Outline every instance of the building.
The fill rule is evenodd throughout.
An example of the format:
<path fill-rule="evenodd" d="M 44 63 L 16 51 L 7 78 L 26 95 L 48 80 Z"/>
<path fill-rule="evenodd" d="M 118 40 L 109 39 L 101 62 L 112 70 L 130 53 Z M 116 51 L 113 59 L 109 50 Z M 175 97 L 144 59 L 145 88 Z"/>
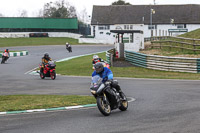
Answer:
<path fill-rule="evenodd" d="M 0 17 L 0 32 L 76 32 L 76 31 L 78 28 L 78 23 L 77 18 L 49 18 L 25 17 Z"/>
<path fill-rule="evenodd" d="M 29 34 L 32 33 L 36 33 L 39 35 L 44 35 L 41 33 L 48 33 L 49 37 L 67 37 L 78 38 L 82 35 L 76 34 L 79 33 L 79 27 L 77 18 L 49 18 L 25 17 L 0 17 L 0 37 L 4 38 L 5 36 L 6 38 L 13 37 L 29 37 Z"/>
<path fill-rule="evenodd" d="M 112 44 L 116 42 L 116 33 L 109 32 L 116 29 L 127 30 L 143 30 L 144 38 L 148 38 L 152 36 L 167 36 L 171 35 L 174 36 L 200 28 L 200 5 L 190 4 L 188 5 L 122 5 L 100 6 L 93 6 L 93 10 L 91 24 L 91 33 L 94 39 L 107 43 L 112 43 Z M 129 36 L 124 36 L 124 40 L 125 39 L 129 38 Z"/>

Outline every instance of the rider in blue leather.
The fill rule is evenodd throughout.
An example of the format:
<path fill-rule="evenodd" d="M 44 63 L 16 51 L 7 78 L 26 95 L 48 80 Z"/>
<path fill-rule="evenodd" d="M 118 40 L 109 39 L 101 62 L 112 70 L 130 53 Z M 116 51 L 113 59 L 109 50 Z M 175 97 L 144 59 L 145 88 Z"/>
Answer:
<path fill-rule="evenodd" d="M 92 77 L 96 75 L 98 75 L 104 80 L 101 82 L 105 83 L 108 79 L 109 81 L 113 80 L 113 74 L 111 70 L 106 67 L 105 68 L 101 62 L 99 62 L 94 65 L 95 70 L 92 74 Z"/>
<path fill-rule="evenodd" d="M 94 66 L 95 70 L 92 74 L 92 77 L 96 75 L 99 75 L 102 79 L 103 77 L 103 81 L 101 82 L 106 83 L 104 82 L 108 81 L 111 83 L 111 87 L 112 86 L 121 94 L 122 91 L 121 90 L 120 86 L 117 84 L 119 83 L 113 82 L 113 74 L 111 70 L 106 67 L 105 68 L 101 62 L 97 62 Z"/>

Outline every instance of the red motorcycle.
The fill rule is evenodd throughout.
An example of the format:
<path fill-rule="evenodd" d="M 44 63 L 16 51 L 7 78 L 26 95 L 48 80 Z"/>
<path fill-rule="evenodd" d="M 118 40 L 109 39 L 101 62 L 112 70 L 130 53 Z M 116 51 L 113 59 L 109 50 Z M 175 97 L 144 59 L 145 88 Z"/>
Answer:
<path fill-rule="evenodd" d="M 56 78 L 56 74 L 55 70 L 56 64 L 55 65 L 54 61 L 49 61 L 45 66 L 43 69 L 43 72 L 40 72 L 40 78 L 43 79 L 46 77 L 51 77 L 52 81 L 53 80 Z M 42 64 L 39 65 L 41 71 L 42 68 Z"/>

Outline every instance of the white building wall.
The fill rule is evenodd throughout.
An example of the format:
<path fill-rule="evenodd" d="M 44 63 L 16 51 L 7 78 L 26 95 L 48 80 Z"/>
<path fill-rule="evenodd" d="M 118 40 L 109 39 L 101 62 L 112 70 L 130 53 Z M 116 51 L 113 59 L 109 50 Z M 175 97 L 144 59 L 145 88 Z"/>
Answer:
<path fill-rule="evenodd" d="M 107 30 L 99 30 L 99 26 L 97 25 L 92 25 L 91 28 L 91 35 L 96 37 L 94 38 L 99 40 L 99 42 L 109 43 L 110 44 L 114 44 L 116 35 L 115 33 L 111 33 L 110 30 L 112 28 L 115 26 L 113 24 L 112 26 L 111 24 L 110 29 Z M 95 31 L 95 36 L 94 33 L 94 29 Z M 94 28 L 95 26 L 95 30 Z"/>
<path fill-rule="evenodd" d="M 151 30 L 149 29 L 148 28 L 149 25 L 137 24 L 119 24 L 115 25 L 110 25 L 110 29 L 109 30 L 99 30 L 98 25 L 95 25 L 95 39 L 100 41 L 97 42 L 109 43 L 112 44 L 117 42 L 116 35 L 116 33 L 111 33 L 110 32 L 110 30 L 115 30 L 120 28 L 124 30 L 124 25 L 132 25 L 133 27 L 132 31 L 133 30 L 139 30 L 143 31 L 144 36 L 142 37 L 147 38 L 151 37 Z M 177 26 L 179 24 L 159 24 L 158 26 L 157 24 L 157 29 L 153 29 L 153 36 L 170 36 L 170 34 L 168 31 L 170 29 L 178 29 Z M 188 32 L 195 30 L 199 28 L 200 28 L 200 24 L 186 24 L 186 28 L 184 29 L 188 29 Z M 171 33 L 172 36 L 177 36 L 185 33 L 187 32 L 175 32 Z M 91 33 L 94 37 L 93 30 L 93 26 L 91 26 Z M 124 34 L 124 37 L 128 37 L 129 35 Z M 110 33 L 109 35 L 105 33 Z"/>
<path fill-rule="evenodd" d="M 157 25 L 157 29 L 153 29 L 153 36 L 167 36 L 171 35 L 169 34 L 168 29 L 178 29 L 177 26 L 177 24 L 164 24 L 166 25 L 162 24 L 163 25 L 159 24 L 161 25 Z M 184 29 L 188 29 L 188 32 L 195 30 L 199 28 L 200 28 L 200 24 L 186 24 L 186 28 Z M 148 29 L 148 25 L 144 25 L 144 38 L 148 38 L 151 37 L 151 31 L 152 30 Z M 187 32 L 174 32 L 173 31 L 172 36 L 177 36 L 185 33 Z"/>
<path fill-rule="evenodd" d="M 188 29 L 188 32 L 195 30 L 200 28 L 200 24 L 187 24 L 186 28 Z"/>
<path fill-rule="evenodd" d="M 125 43 L 125 50 L 137 52 L 141 49 L 144 49 L 144 35 L 139 33 L 134 33 L 134 42 L 132 43 Z"/>
<path fill-rule="evenodd" d="M 116 39 L 117 34 L 115 33 L 111 33 L 110 30 L 115 30 L 121 28 L 123 30 L 127 30 L 125 29 L 124 28 L 124 24 L 120 24 L 116 25 L 110 25 L 110 29 L 106 30 L 99 30 L 99 26 L 97 25 L 92 25 L 91 28 L 91 35 L 96 37 L 94 38 L 98 40 L 101 42 L 106 42 L 112 44 L 116 43 L 117 41 L 117 37 Z M 144 29 L 144 25 L 142 24 L 132 24 L 133 28 L 128 30 L 139 30 L 143 31 Z M 124 34 L 124 37 L 128 37 L 131 35 L 129 34 Z M 94 29 L 95 31 L 95 36 L 94 33 Z"/>

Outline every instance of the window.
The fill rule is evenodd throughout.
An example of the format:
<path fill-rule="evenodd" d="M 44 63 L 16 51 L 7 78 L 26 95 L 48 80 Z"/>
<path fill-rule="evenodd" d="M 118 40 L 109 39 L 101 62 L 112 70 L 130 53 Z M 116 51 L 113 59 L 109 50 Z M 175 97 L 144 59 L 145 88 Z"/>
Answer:
<path fill-rule="evenodd" d="M 130 29 L 132 30 L 133 29 L 133 25 L 130 25 Z"/>
<path fill-rule="evenodd" d="M 177 25 L 177 29 L 183 29 L 184 27 L 184 25 L 180 24 L 181 25 Z"/>
<path fill-rule="evenodd" d="M 187 28 L 186 25 L 187 24 L 184 24 L 184 28 Z"/>
<path fill-rule="evenodd" d="M 131 34 L 130 37 L 130 43 L 133 43 L 134 41 L 134 34 Z"/>
<path fill-rule="evenodd" d="M 133 30 L 133 26 L 131 25 L 124 25 L 124 30 L 128 30 L 131 29 L 131 26 Z"/>
<path fill-rule="evenodd" d="M 112 33 L 108 32 L 107 31 L 106 35 L 110 35 Z"/>
<path fill-rule="evenodd" d="M 110 28 L 110 26 L 108 25 L 102 25 L 98 26 L 98 29 L 101 30 L 109 30 Z"/>
<path fill-rule="evenodd" d="M 129 30 L 129 25 L 127 25 L 127 30 Z"/>
<path fill-rule="evenodd" d="M 157 25 L 148 25 L 148 29 L 150 30 L 153 29 L 157 29 Z"/>

